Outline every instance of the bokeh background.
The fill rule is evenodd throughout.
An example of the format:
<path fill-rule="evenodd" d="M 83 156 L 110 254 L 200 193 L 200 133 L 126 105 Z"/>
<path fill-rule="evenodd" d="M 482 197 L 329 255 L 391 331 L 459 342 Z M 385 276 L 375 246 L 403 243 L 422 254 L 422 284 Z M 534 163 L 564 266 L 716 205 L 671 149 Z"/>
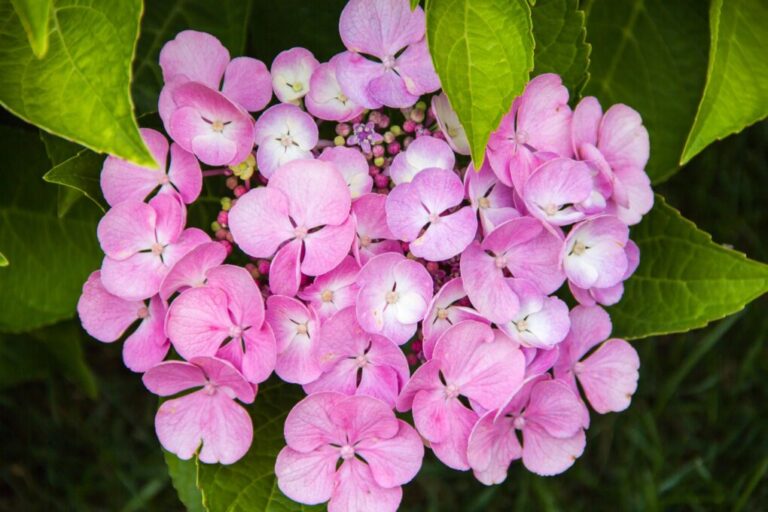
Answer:
<path fill-rule="evenodd" d="M 517 462 L 504 484 L 490 488 L 480 485 L 469 474 L 450 471 L 428 457 L 420 477 L 406 488 L 403 511 L 457 511 L 468 512 L 525 510 L 561 511 L 768 510 L 768 385 L 768 300 L 764 296 L 739 314 L 694 332 L 633 342 L 642 360 L 640 384 L 629 411 L 593 418 L 586 451 L 571 470 L 557 477 L 545 478 L 526 473 Z M 0 510 L 90 511 L 183 510 L 170 481 L 152 426 L 157 401 L 122 364 L 119 344 L 103 345 L 84 336 L 75 320 L 29 334 L 5 337 L 0 344 Z M 656 189 L 719 243 L 731 245 L 757 260 L 768 261 L 768 122 L 762 122 L 705 150 L 677 175 Z M 329 45 L 318 26 L 335 24 L 340 7 L 312 13 L 281 8 L 277 2 L 271 15 L 283 20 L 265 30 L 248 33 L 248 53 L 268 61 L 281 49 L 300 44 L 316 50 L 319 58 L 326 58 L 339 48 Z M 139 53 L 155 44 L 156 34 L 145 30 L 139 44 Z M 136 89 L 137 105 L 150 101 L 156 91 Z M 272 7 L 258 1 L 252 15 L 255 19 Z M 138 62 L 139 74 L 153 72 Z M 24 163 L 16 161 L 9 165 L 20 170 Z M 180 19 L 181 28 L 196 21 Z"/>

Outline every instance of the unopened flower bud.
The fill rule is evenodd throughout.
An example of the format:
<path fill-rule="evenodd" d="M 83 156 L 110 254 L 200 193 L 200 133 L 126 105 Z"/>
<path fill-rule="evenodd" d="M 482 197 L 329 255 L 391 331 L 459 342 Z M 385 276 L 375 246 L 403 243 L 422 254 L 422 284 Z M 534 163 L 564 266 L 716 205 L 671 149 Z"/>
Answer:
<path fill-rule="evenodd" d="M 244 185 L 239 185 L 233 190 L 235 197 L 239 198 L 247 192 L 247 190 Z"/>

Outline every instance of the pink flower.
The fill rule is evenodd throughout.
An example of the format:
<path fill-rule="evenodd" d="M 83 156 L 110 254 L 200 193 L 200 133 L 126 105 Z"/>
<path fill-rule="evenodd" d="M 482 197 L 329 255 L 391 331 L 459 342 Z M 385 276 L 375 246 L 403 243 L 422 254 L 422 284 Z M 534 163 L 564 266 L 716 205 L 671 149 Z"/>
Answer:
<path fill-rule="evenodd" d="M 349 307 L 338 313 L 322 325 L 317 353 L 323 372 L 318 379 L 304 386 L 306 392 L 310 394 L 323 391 L 333 391 L 351 395 L 365 395 L 380 399 L 391 407 L 395 406 L 396 399 L 409 377 L 408 363 L 401 349 L 386 337 L 364 332 L 357 322 L 355 308 Z"/>
<path fill-rule="evenodd" d="M 431 261 L 441 261 L 446 260 L 462 252 L 475 237 L 477 230 L 477 218 L 471 207 L 466 206 L 451 214 L 451 209 L 461 204 L 464 197 L 464 189 L 460 178 L 452 171 L 440 169 L 428 169 L 417 174 L 411 182 L 398 185 L 388 195 L 386 205 L 387 224 L 394 235 L 401 240 L 410 242 L 410 250 L 416 256 Z"/>
<path fill-rule="evenodd" d="M 467 457 L 477 479 L 487 485 L 498 484 L 505 480 L 510 463 L 521 457 L 525 467 L 536 474 L 547 476 L 558 474 L 570 467 L 583 452 L 586 441 L 580 418 L 587 411 L 579 398 L 564 384 L 540 376 L 529 381 L 501 411 L 492 410 L 484 414 L 473 428 L 468 443 Z M 515 432 L 522 432 L 522 448 Z"/>
<path fill-rule="evenodd" d="M 424 450 L 419 436 L 411 426 L 396 417 L 386 404 L 373 398 L 364 396 L 351 396 L 330 392 L 311 394 L 295 406 L 285 421 L 285 437 L 287 446 L 282 449 L 277 458 L 275 472 L 280 490 L 291 499 L 306 504 L 318 504 L 328 501 L 328 512 L 345 512 L 359 510 L 374 512 L 395 512 L 402 498 L 401 486 L 413 479 L 421 466 Z"/>
<path fill-rule="evenodd" d="M 159 187 L 159 193 L 177 191 L 185 203 L 193 203 L 199 195 L 202 188 L 202 175 L 199 164 L 193 155 L 175 143 L 170 145 L 171 161 L 167 173 L 166 168 L 169 146 L 166 138 L 158 131 L 142 127 L 141 132 L 143 140 L 150 150 L 157 163 L 157 167 L 141 167 L 110 155 L 105 160 L 100 179 L 101 188 L 107 203 L 111 206 L 129 199 L 142 201 Z"/>
<path fill-rule="evenodd" d="M 580 288 L 573 283 L 569 281 L 569 288 L 576 300 L 581 304 L 585 306 L 593 306 L 597 304 L 608 306 L 613 305 L 619 302 L 623 295 L 624 287 L 623 281 L 626 281 L 634 273 L 638 266 L 640 255 L 638 246 L 631 240 L 628 240 L 625 249 L 628 265 L 621 282 L 612 286 L 601 288 L 594 287 L 587 289 Z"/>
<path fill-rule="evenodd" d="M 488 144 L 487 154 L 491 166 L 501 182 L 508 186 L 514 185 L 518 192 L 522 192 L 528 176 L 537 165 L 535 152 L 548 152 L 560 157 L 571 157 L 573 153 L 569 139 L 570 122 L 572 113 L 568 105 L 568 93 L 559 76 L 552 74 L 542 74 L 531 80 L 522 95 L 514 101 L 511 110 L 502 120 L 498 129 L 491 134 Z"/>
<path fill-rule="evenodd" d="M 483 315 L 493 322 L 500 324 L 507 323 L 517 315 L 520 309 L 520 301 L 505 272 L 509 272 L 515 278 L 527 279 L 535 283 L 543 293 L 552 293 L 562 285 L 564 276 L 559 267 L 558 263 L 563 244 L 561 237 L 557 231 L 532 217 L 520 217 L 504 222 L 487 235 L 481 244 L 473 241 L 461 255 L 460 265 L 464 288 L 475 308 Z"/>
<path fill-rule="evenodd" d="M 272 85 L 275 94 L 282 103 L 295 103 L 307 94 L 310 90 L 310 79 L 315 69 L 319 66 L 319 62 L 309 50 L 299 47 L 280 52 L 274 59 L 271 67 Z"/>
<path fill-rule="evenodd" d="M 483 232 L 487 235 L 497 226 L 506 221 L 520 216 L 520 212 L 514 207 L 514 190 L 499 181 L 491 170 L 490 165 L 487 158 L 478 172 L 471 162 L 467 168 L 464 180 L 467 195 L 473 209 L 478 213 Z"/>
<path fill-rule="evenodd" d="M 378 108 L 382 105 L 399 108 L 412 106 L 424 94 L 435 91 L 441 86 L 433 67 L 425 37 L 425 19 L 423 10 L 419 7 L 411 11 L 408 0 L 350 0 L 342 11 L 339 26 L 340 35 L 348 51 L 339 55 L 336 70 L 339 82 L 346 96 L 366 108 Z M 376 57 L 377 61 L 368 59 L 365 55 Z"/>
<path fill-rule="evenodd" d="M 338 81 L 336 72 L 339 56 L 337 55 L 327 63 L 320 64 L 313 73 L 310 82 L 310 89 L 305 99 L 305 106 L 310 113 L 320 119 L 341 122 L 349 121 L 358 116 L 364 110 L 361 106 L 345 95 Z"/>
<path fill-rule="evenodd" d="M 577 287 L 586 289 L 593 288 L 604 288 L 614 286 L 622 281 L 629 267 L 628 258 L 624 247 L 628 244 L 629 228 L 617 218 L 612 216 L 599 216 L 575 225 L 566 238 L 561 255 L 562 265 L 570 282 Z"/>
<path fill-rule="evenodd" d="M 223 263 L 227 255 L 225 247 L 220 242 L 209 242 L 198 245 L 175 263 L 163 280 L 160 287 L 160 297 L 166 302 L 175 293 L 193 287 L 198 287 L 206 284 L 208 270 L 217 267 Z"/>
<path fill-rule="evenodd" d="M 359 264 L 363 265 L 376 255 L 391 252 L 402 253 L 401 243 L 397 241 L 387 225 L 385 204 L 388 196 L 381 194 L 365 194 L 356 200 L 351 207 L 355 220 L 356 237 L 353 247 L 353 253 Z"/>
<path fill-rule="evenodd" d="M 639 358 L 634 348 L 625 340 L 613 338 L 607 340 L 612 328 L 610 318 L 606 312 L 598 306 L 589 307 L 577 306 L 571 312 L 571 331 L 561 346 L 560 357 L 555 366 L 555 376 L 570 386 L 574 393 L 578 393 L 577 380 L 592 408 L 600 414 L 622 411 L 629 407 L 632 396 L 637 389 Z M 599 345 L 597 349 L 591 350 Z"/>
<path fill-rule="evenodd" d="M 356 310 L 359 323 L 364 330 L 371 333 L 383 335 L 398 344 L 403 344 L 415 334 L 418 322 L 423 319 L 428 304 L 432 297 L 433 283 L 431 276 L 423 266 L 396 253 L 386 253 L 372 258 L 361 270 L 358 276 L 359 291 L 356 304 Z"/>
<path fill-rule="evenodd" d="M 342 177 L 331 163 L 314 160 L 295 160 L 278 168 L 266 186 L 253 189 L 241 197 L 229 213 L 230 229 L 235 241 L 244 252 L 256 258 L 274 257 L 270 267 L 270 289 L 275 294 L 293 296 L 298 292 L 302 273 L 311 276 L 321 275 L 335 268 L 349 252 L 354 236 L 354 223 L 350 217 L 350 192 Z"/>
<path fill-rule="evenodd" d="M 593 190 L 593 181 L 588 167 L 582 162 L 564 158 L 556 158 L 546 162 L 537 168 L 526 181 L 522 196 L 530 214 L 544 221 L 557 226 L 565 226 L 584 219 L 586 215 L 581 209 L 577 208 L 579 204 L 589 200 Z"/>
<path fill-rule="evenodd" d="M 123 347 L 123 361 L 128 368 L 135 372 L 143 372 L 162 361 L 168 351 L 170 344 L 164 332 L 164 327 L 166 308 L 163 302 L 156 295 L 148 302 L 126 300 L 109 293 L 102 284 L 99 271 L 94 271 L 83 286 L 83 291 L 77 305 L 77 310 L 84 329 L 97 340 L 108 343 L 116 341 L 139 319 L 139 326 L 126 338 Z"/>
<path fill-rule="evenodd" d="M 571 139 L 576 156 L 585 161 L 598 172 L 607 176 L 612 188 L 608 211 L 614 213 L 625 223 L 631 225 L 638 223 L 644 214 L 651 209 L 654 199 L 650 181 L 644 169 L 649 157 L 649 138 L 640 116 L 636 111 L 623 104 L 614 105 L 603 115 L 602 109 L 597 99 L 593 97 L 586 97 L 581 100 L 574 111 L 571 133 Z"/>
<path fill-rule="evenodd" d="M 461 304 L 467 297 L 461 278 L 455 278 L 444 284 L 433 298 L 428 307 L 422 326 L 424 356 L 429 360 L 432 356 L 432 352 L 435 344 L 441 335 L 453 325 L 465 320 L 474 320 L 482 322 L 486 322 L 485 318 L 472 308 Z"/>
<path fill-rule="evenodd" d="M 460 401 L 459 396 L 468 398 L 473 407 L 482 412 L 499 408 L 504 402 L 522 383 L 525 365 L 524 357 L 515 344 L 501 338 L 496 339 L 491 328 L 485 323 L 468 320 L 451 327 L 442 335 L 435 346 L 433 356 L 413 374 L 397 401 L 397 410 L 403 412 L 412 408 L 415 425 L 420 434 L 429 441 L 436 456 L 449 467 L 460 470 L 468 469 L 467 452 L 467 439 L 478 418 L 478 412 L 468 408 Z"/>
<path fill-rule="evenodd" d="M 448 170 L 453 170 L 455 163 L 455 156 L 449 145 L 444 141 L 434 137 L 424 136 L 415 139 L 404 152 L 397 153 L 390 166 L 389 170 L 392 181 L 396 184 L 408 183 L 412 181 L 415 176 L 423 170 L 433 168 Z"/>
<path fill-rule="evenodd" d="M 276 295 L 270 295 L 267 300 L 266 320 L 274 333 L 277 346 L 277 357 L 275 369 L 276 374 L 283 380 L 291 383 L 306 384 L 313 381 L 319 377 L 322 371 L 318 360 L 317 351 L 320 323 L 313 308 L 308 308 L 301 302 L 291 297 Z"/>
<path fill-rule="evenodd" d="M 207 271 L 207 285 L 185 290 L 171 303 L 166 322 L 166 331 L 177 352 L 186 359 L 203 356 L 214 356 L 229 360 L 250 382 L 258 383 L 267 379 L 275 367 L 276 353 L 275 337 L 269 326 L 264 323 L 265 314 L 263 300 L 257 284 L 245 268 L 230 265 L 223 265 Z"/>
<path fill-rule="evenodd" d="M 313 158 L 311 151 L 318 142 L 318 129 L 313 119 L 298 107 L 290 104 L 280 104 L 269 108 L 258 119 L 255 129 L 255 142 L 258 146 L 256 155 L 259 171 L 267 179 L 271 178 L 275 169 L 293 160 Z"/>
<path fill-rule="evenodd" d="M 331 317 L 341 310 L 354 305 L 358 290 L 357 277 L 361 266 L 351 257 L 347 255 L 338 266 L 329 272 L 315 278 L 314 282 L 299 292 L 298 296 L 303 300 L 310 303 L 317 313 L 320 321 L 324 321 Z"/>
<path fill-rule="evenodd" d="M 341 174 L 350 190 L 351 197 L 353 200 L 371 192 L 373 185 L 373 179 L 369 173 L 369 168 L 367 160 L 359 150 L 342 146 L 325 148 L 318 158 L 319 160 L 331 162 Z"/>
<path fill-rule="evenodd" d="M 516 279 L 510 283 L 519 300 L 520 307 L 516 315 L 509 322 L 499 325 L 500 330 L 507 334 L 511 339 L 525 347 L 546 349 L 550 349 L 562 341 L 566 336 L 570 328 L 569 311 L 566 303 L 554 296 L 546 296 L 541 293 L 536 285 L 530 281 L 522 279 Z"/>
<path fill-rule="evenodd" d="M 160 53 L 159 62 L 163 72 L 163 77 L 167 87 L 189 81 L 198 82 L 216 92 L 220 91 L 228 100 L 248 111 L 255 112 L 264 108 L 271 101 L 272 91 L 270 75 L 263 62 L 249 57 L 240 57 L 230 60 L 230 54 L 217 38 L 209 34 L 190 30 L 179 32 L 175 39 L 166 43 Z M 167 124 L 167 98 L 161 93 L 160 115 Z"/>
<path fill-rule="evenodd" d="M 444 92 L 440 94 L 432 97 L 431 106 L 439 127 L 444 136 L 451 147 L 456 153 L 464 155 L 470 155 L 470 148 L 466 133 L 450 103 L 448 98 Z"/>
<path fill-rule="evenodd" d="M 160 396 L 172 396 L 187 390 L 196 390 L 181 397 L 164 401 L 158 409 L 155 419 L 155 429 L 163 448 L 186 461 L 197 453 L 199 460 L 205 463 L 232 464 L 245 455 L 252 441 L 253 429 L 251 418 L 243 407 L 236 403 L 235 398 L 244 403 L 253 403 L 255 396 L 254 389 L 230 362 L 211 357 L 196 357 L 189 362 L 177 361 L 166 361 L 150 369 L 143 377 L 144 384 L 152 392 Z"/>
<path fill-rule="evenodd" d="M 101 280 L 107 291 L 127 300 L 143 300 L 157 294 L 163 279 L 173 265 L 188 252 L 198 245 L 211 241 L 207 234 L 196 228 L 184 229 L 186 215 L 184 207 L 175 194 L 163 194 L 153 197 L 149 204 L 136 200 L 127 200 L 110 209 L 101 220 L 96 231 L 102 248 L 106 255 L 101 268 Z"/>

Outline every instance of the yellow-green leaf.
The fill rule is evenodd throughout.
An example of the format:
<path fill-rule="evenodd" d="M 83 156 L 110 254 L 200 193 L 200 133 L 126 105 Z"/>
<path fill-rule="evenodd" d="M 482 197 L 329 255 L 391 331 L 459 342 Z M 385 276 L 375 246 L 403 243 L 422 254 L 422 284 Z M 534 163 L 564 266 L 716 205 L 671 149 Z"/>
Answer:
<path fill-rule="evenodd" d="M 49 25 L 49 17 L 51 8 L 52 0 L 11 0 L 15 10 L 26 33 L 30 45 L 36 57 L 40 58 L 44 57 L 48 49 Z"/>

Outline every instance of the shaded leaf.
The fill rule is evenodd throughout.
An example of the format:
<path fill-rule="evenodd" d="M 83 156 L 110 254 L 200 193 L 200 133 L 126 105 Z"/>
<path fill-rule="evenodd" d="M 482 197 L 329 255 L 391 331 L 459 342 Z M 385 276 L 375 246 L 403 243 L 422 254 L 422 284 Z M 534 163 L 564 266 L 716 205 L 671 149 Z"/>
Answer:
<path fill-rule="evenodd" d="M 625 292 L 621 302 L 609 309 L 614 325 L 614 335 L 631 339 L 686 331 L 704 326 L 711 322 L 741 310 L 745 305 L 768 291 L 768 265 L 749 259 L 743 254 L 713 242 L 710 236 L 667 204 L 663 197 L 657 195 L 654 208 L 639 225 L 632 229 L 631 238 L 640 246 L 641 258 L 637 271 L 625 284 Z"/>
<path fill-rule="evenodd" d="M 182 460 L 170 452 L 163 450 L 164 457 L 173 486 L 176 490 L 180 500 L 186 508 L 188 512 L 204 512 L 201 491 L 196 487 L 197 469 L 197 462 L 194 460 Z"/>
<path fill-rule="evenodd" d="M 0 267 L 5 267 L 9 266 L 9 262 L 5 256 L 1 253 L 0 254 Z"/>
<path fill-rule="evenodd" d="M 28 44 L 23 29 L 9 2 L 0 5 L 0 104 L 19 117 L 48 131 L 97 151 L 113 154 L 141 165 L 150 165 L 154 160 L 140 137 L 130 96 L 131 66 L 142 8 L 140 0 L 111 1 L 107 0 L 93 0 L 87 4 L 71 0 L 59 0 L 51 11 L 51 28 L 48 51 L 44 59 L 37 59 Z"/>
<path fill-rule="evenodd" d="M 611 103 L 624 103 L 639 111 L 649 132 L 651 145 L 650 159 L 646 170 L 655 184 L 677 172 L 683 147 L 692 124 L 705 79 L 707 62 L 708 32 L 706 11 L 699 0 L 680 0 L 673 2 L 661 0 L 618 0 L 593 2 L 588 12 L 587 30 L 592 49 L 590 60 L 590 79 L 584 93 L 597 96 L 606 109 Z"/>
<path fill-rule="evenodd" d="M 0 275 L 0 331 L 24 331 L 51 324 L 72 316 L 84 281 L 92 270 L 99 267 L 102 257 L 94 232 L 100 215 L 97 208 L 84 201 L 76 205 L 64 220 L 57 217 L 57 187 L 40 179 L 50 165 L 43 144 L 35 133 L 0 126 L 0 161 L 5 162 L 4 172 L 0 173 L 0 249 L 14 265 Z"/>
<path fill-rule="evenodd" d="M 693 127 L 688 137 L 680 163 L 685 164 L 709 144 L 739 131 L 768 115 L 768 11 L 768 4 L 763 0 L 713 0 L 710 9 L 710 24 L 711 38 L 709 62 L 706 84 Z"/>
<path fill-rule="evenodd" d="M 585 13 L 578 9 L 578 0 L 538 0 L 532 9 L 533 31 L 535 40 L 534 67 L 533 76 L 545 73 L 555 73 L 561 76 L 564 84 L 569 90 L 573 98 L 577 98 L 589 78 L 588 70 L 591 47 L 586 41 Z"/>
<path fill-rule="evenodd" d="M 476 169 L 482 163 L 489 134 L 496 129 L 503 115 L 508 111 L 515 96 L 522 92 L 533 66 L 534 44 L 530 8 L 526 0 L 430 0 L 427 5 L 427 34 L 430 52 L 442 85 L 466 132 Z"/>
<path fill-rule="evenodd" d="M 44 180 L 50 183 L 61 185 L 80 192 L 93 201 L 103 212 L 107 208 L 100 186 L 100 175 L 104 159 L 104 155 L 99 155 L 87 149 L 84 149 L 76 155 L 55 166 L 43 176 Z"/>
<path fill-rule="evenodd" d="M 49 25 L 49 19 L 52 0 L 11 0 L 15 10 L 26 33 L 30 45 L 36 57 L 40 58 L 44 57 L 48 49 Z"/>

